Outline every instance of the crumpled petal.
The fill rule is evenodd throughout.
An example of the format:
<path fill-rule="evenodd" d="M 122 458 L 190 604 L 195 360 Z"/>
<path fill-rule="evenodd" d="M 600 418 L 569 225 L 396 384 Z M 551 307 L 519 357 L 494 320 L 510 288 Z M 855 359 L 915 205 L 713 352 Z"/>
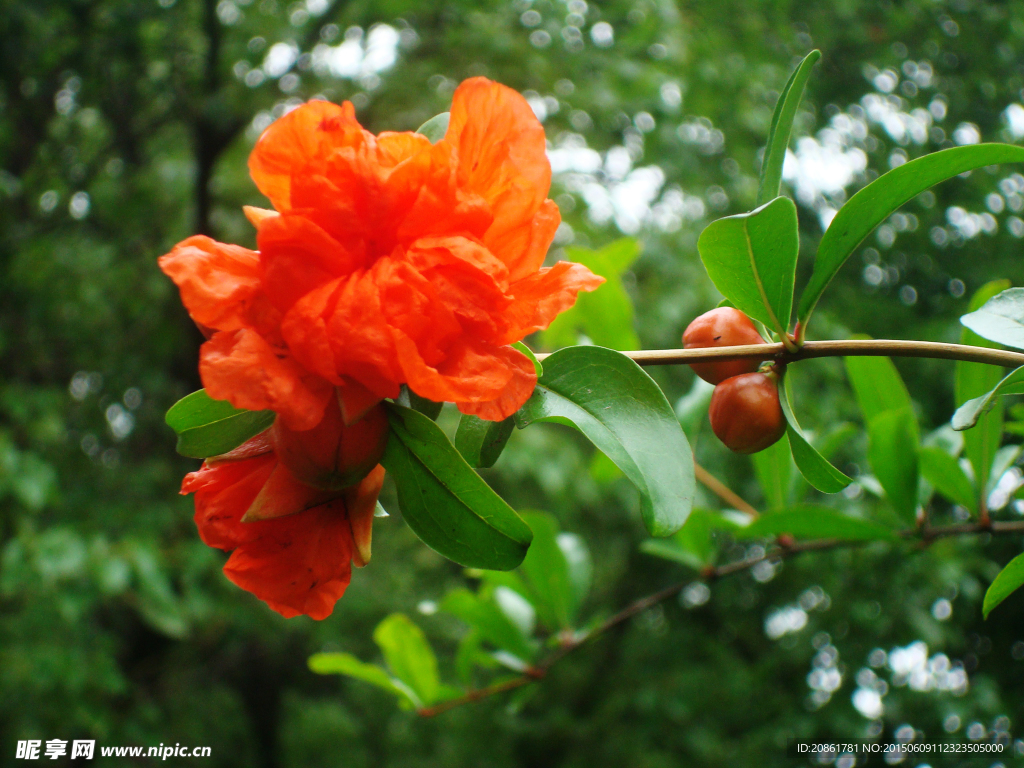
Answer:
<path fill-rule="evenodd" d="M 224 567 L 224 573 L 233 583 L 252 593 L 286 618 L 304 614 L 318 620 L 329 617 L 335 603 L 344 593 L 351 579 L 352 534 L 343 499 L 340 498 L 297 514 L 275 519 L 244 524 L 254 529 L 252 536 L 235 550 Z"/>
<path fill-rule="evenodd" d="M 573 306 L 580 291 L 592 291 L 605 282 L 605 278 L 594 274 L 582 264 L 561 261 L 549 268 L 542 269 L 530 276 L 513 284 L 511 288 L 514 300 L 506 313 L 511 326 L 504 339 L 507 344 L 516 341 L 537 330 L 545 329 L 560 313 Z"/>
<path fill-rule="evenodd" d="M 250 174 L 260 191 L 269 198 L 277 211 L 284 212 L 290 210 L 293 178 L 301 174 L 311 165 L 320 164 L 334 151 L 340 148 L 356 146 L 365 141 L 364 132 L 355 117 L 354 107 L 348 102 L 338 105 L 326 101 L 319 100 L 309 102 L 300 109 L 293 110 L 272 123 L 259 138 L 249 158 Z"/>
<path fill-rule="evenodd" d="M 521 353 L 511 347 L 500 347 L 495 356 L 501 359 L 510 377 L 496 397 L 490 400 L 480 401 L 456 401 L 459 410 L 463 413 L 491 421 L 500 421 L 514 414 L 531 396 L 536 386 L 537 379 L 536 370 L 531 360 Z"/>
<path fill-rule="evenodd" d="M 522 96 L 511 89 L 481 77 L 465 80 L 454 92 L 448 129 L 443 141 L 456 146 L 459 159 L 458 175 L 460 187 L 484 198 L 489 203 L 495 219 L 482 240 L 488 248 L 507 265 L 514 280 L 539 267 L 551 238 L 544 242 L 542 251 L 534 237 L 534 219 L 544 206 L 537 227 L 552 235 L 560 220 L 555 204 L 544 205 L 550 185 L 551 169 L 546 154 L 546 141 L 543 128 Z"/>
<path fill-rule="evenodd" d="M 248 315 L 252 305 L 262 297 L 262 287 L 259 268 L 259 254 L 243 247 L 219 243 L 205 236 L 194 236 L 177 244 L 172 251 L 158 259 L 159 266 L 179 287 L 182 301 L 192 318 L 200 324 L 218 330 L 236 330 L 248 325 Z"/>
<path fill-rule="evenodd" d="M 252 410 L 274 410 L 293 430 L 311 429 L 322 419 L 327 402 L 334 393 L 330 383 L 304 369 L 290 357 L 277 351 L 253 330 L 244 329 L 232 332 L 222 331 L 201 346 L 199 371 L 210 398 L 228 401 L 237 408 Z"/>

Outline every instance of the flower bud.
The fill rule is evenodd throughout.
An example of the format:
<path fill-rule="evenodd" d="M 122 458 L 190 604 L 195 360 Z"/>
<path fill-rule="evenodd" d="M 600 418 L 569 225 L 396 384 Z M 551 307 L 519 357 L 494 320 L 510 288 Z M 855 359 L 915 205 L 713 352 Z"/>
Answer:
<path fill-rule="evenodd" d="M 766 343 L 746 314 L 732 307 L 719 307 L 703 314 L 692 321 L 684 332 L 682 340 L 686 349 L 762 344 Z M 712 384 L 716 384 L 732 377 L 756 371 L 760 363 L 759 359 L 747 358 L 735 360 L 716 362 L 694 363 L 690 366 L 698 376 Z"/>
<path fill-rule="evenodd" d="M 309 430 L 297 431 L 289 429 L 279 417 L 270 429 L 270 438 L 277 457 L 297 480 L 316 488 L 327 490 L 340 490 L 358 483 L 379 463 L 387 443 L 389 426 L 385 410 L 380 404 L 369 409 L 363 417 L 349 425 L 345 425 L 337 397 L 331 397 L 321 423 Z"/>
<path fill-rule="evenodd" d="M 786 431 L 786 423 L 781 407 L 777 382 L 774 375 L 755 372 L 729 378 L 717 385 L 710 402 L 709 415 L 712 429 L 717 437 L 734 452 L 748 454 L 761 451 L 778 441 Z"/>

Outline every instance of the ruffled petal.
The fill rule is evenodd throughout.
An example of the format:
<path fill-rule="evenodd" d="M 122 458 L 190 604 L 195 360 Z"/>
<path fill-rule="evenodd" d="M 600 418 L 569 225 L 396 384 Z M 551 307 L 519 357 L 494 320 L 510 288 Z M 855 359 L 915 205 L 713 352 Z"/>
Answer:
<path fill-rule="evenodd" d="M 220 243 L 205 236 L 193 236 L 176 245 L 172 251 L 158 259 L 159 266 L 179 287 L 182 301 L 192 318 L 199 324 L 218 330 L 236 330 L 247 325 L 251 306 L 262 298 L 258 253 L 239 246 Z"/>
<path fill-rule="evenodd" d="M 352 273 L 359 263 L 342 245 L 321 228 L 307 218 L 286 214 L 266 220 L 261 224 L 258 235 L 263 282 L 267 296 L 284 313 L 302 297 L 334 279 Z"/>
<path fill-rule="evenodd" d="M 201 539 L 209 546 L 220 549 L 231 550 L 248 540 L 253 531 L 239 521 L 263 487 L 277 463 L 273 454 L 266 454 L 249 459 L 212 464 L 206 461 L 200 469 L 185 476 L 181 490 L 182 494 L 195 493 L 195 520 Z"/>
<path fill-rule="evenodd" d="M 224 567 L 224 573 L 236 585 L 252 593 L 286 618 L 304 614 L 318 620 L 329 617 L 335 603 L 344 593 L 350 581 L 353 546 L 351 529 L 343 500 L 337 499 L 295 515 L 245 524 L 253 530 L 251 537 L 234 551 Z"/>
<path fill-rule="evenodd" d="M 320 164 L 334 151 L 340 148 L 357 146 L 365 140 L 364 132 L 356 120 L 353 106 L 347 101 L 341 106 L 325 101 L 311 101 L 290 112 L 277 120 L 261 135 L 249 157 L 250 174 L 260 191 L 269 198 L 276 209 L 282 212 L 292 209 L 291 193 L 293 178 L 300 175 L 311 164 Z"/>
<path fill-rule="evenodd" d="M 220 332 L 202 346 L 200 354 L 200 375 L 208 393 L 212 398 L 226 400 L 236 407 L 252 410 L 274 410 L 291 428 L 299 430 L 312 428 L 322 419 L 326 405 L 333 393 L 332 385 L 323 379 L 306 371 L 291 358 L 277 351 L 254 331 L 244 329 L 231 332 Z"/>
<path fill-rule="evenodd" d="M 585 265 L 569 262 L 559 262 L 553 267 L 542 269 L 533 275 L 513 284 L 511 290 L 514 301 L 505 314 L 511 328 L 504 339 L 505 344 L 518 341 L 534 331 L 546 328 L 558 315 L 573 305 L 579 291 L 592 291 L 605 282 L 605 278 L 593 274 Z"/>
<path fill-rule="evenodd" d="M 444 141 L 456 146 L 458 154 L 458 178 L 460 188 L 484 198 L 490 205 L 494 220 L 482 241 L 507 265 L 515 279 L 540 266 L 535 256 L 538 250 L 546 251 L 550 239 L 537 238 L 539 231 L 554 233 L 550 226 L 552 214 L 557 215 L 557 209 L 547 206 L 535 233 L 534 220 L 545 201 L 550 186 L 551 170 L 546 154 L 546 142 L 543 128 L 525 99 L 510 88 L 479 77 L 464 81 L 454 92 L 449 125 Z"/>
<path fill-rule="evenodd" d="M 504 348 L 470 340 L 460 339 L 452 345 L 443 361 L 431 364 L 422 357 L 414 341 L 400 331 L 395 330 L 395 340 L 408 386 L 417 394 L 435 402 L 479 402 L 492 400 L 500 396 L 512 378 L 513 374 L 509 356 L 504 352 Z"/>
<path fill-rule="evenodd" d="M 511 375 L 499 395 L 493 399 L 484 401 L 457 402 L 460 412 L 490 421 L 501 421 L 512 415 L 529 399 L 535 388 L 537 380 L 536 371 L 531 360 L 521 353 L 511 347 L 501 347 L 496 355 L 501 358 L 504 365 Z"/>

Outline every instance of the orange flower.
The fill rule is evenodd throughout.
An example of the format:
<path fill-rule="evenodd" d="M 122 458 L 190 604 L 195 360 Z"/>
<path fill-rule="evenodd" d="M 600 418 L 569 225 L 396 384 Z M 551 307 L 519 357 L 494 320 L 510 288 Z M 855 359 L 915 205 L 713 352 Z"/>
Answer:
<path fill-rule="evenodd" d="M 465 81 L 455 92 L 447 135 L 435 145 L 416 133 L 371 134 L 359 127 L 350 103 L 308 102 L 272 124 L 258 141 L 248 161 L 252 177 L 277 210 L 246 209 L 257 230 L 258 252 L 200 237 L 189 238 L 160 260 L 160 266 L 180 287 L 183 302 L 196 322 L 214 332 L 201 350 L 200 373 L 208 394 L 241 408 L 274 410 L 295 431 L 318 425 L 336 387 L 348 421 L 381 398 L 398 396 L 401 383 L 429 400 L 455 402 L 462 412 L 498 421 L 514 413 L 532 393 L 537 379 L 531 361 L 508 345 L 549 324 L 583 290 L 592 290 L 604 281 L 581 265 L 561 261 L 548 269 L 541 266 L 560 220 L 558 209 L 546 196 L 551 182 L 543 129 L 520 94 L 480 77 Z"/>
<path fill-rule="evenodd" d="M 211 547 L 233 551 L 223 571 L 233 583 L 252 593 L 288 619 L 304 613 L 315 619 L 326 619 L 350 582 L 352 562 L 362 567 L 370 560 L 372 520 L 385 471 L 377 464 L 387 436 L 387 420 L 380 407 L 352 427 L 342 426 L 339 408 L 332 404 L 323 422 L 310 432 L 306 445 L 298 446 L 287 431 L 282 435 L 276 425 L 226 455 L 207 460 L 199 470 L 184 477 L 181 493 L 195 493 L 195 519 L 202 540 Z M 363 477 L 353 485 L 346 469 L 357 466 Z M 322 470 L 328 464 L 334 473 Z"/>

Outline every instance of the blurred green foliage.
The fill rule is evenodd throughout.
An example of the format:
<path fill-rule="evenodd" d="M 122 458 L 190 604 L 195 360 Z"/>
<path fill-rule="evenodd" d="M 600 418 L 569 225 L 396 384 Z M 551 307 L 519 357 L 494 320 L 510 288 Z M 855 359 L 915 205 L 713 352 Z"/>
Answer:
<path fill-rule="evenodd" d="M 373 559 L 327 621 L 285 620 L 221 577 L 222 554 L 202 546 L 177 486 L 196 462 L 178 457 L 162 415 L 175 400 L 199 387 L 195 355 L 201 340 L 155 258 L 197 230 L 251 247 L 254 238 L 239 206 L 264 204 L 245 172 L 245 157 L 262 127 L 305 98 L 351 99 L 370 130 L 407 130 L 445 109 L 459 80 L 481 73 L 525 92 L 547 129 L 555 175 L 552 193 L 565 219 L 552 257 L 601 252 L 626 234 L 644 246 L 634 262 L 611 264 L 636 313 L 631 330 L 644 348 L 675 347 L 687 322 L 719 301 L 695 253 L 697 236 L 713 218 L 754 208 L 759 157 L 776 99 L 796 61 L 814 46 L 824 51 L 797 116 L 786 189 L 797 198 L 802 231 L 797 285 L 807 282 L 815 246 L 832 211 L 874 176 L 922 154 L 960 142 L 1024 139 L 1024 2 L 972 0 L 750 2 L 669 0 L 412 2 L 408 0 L 0 0 L 0 763 L 13 763 L 17 739 L 96 738 L 100 745 L 182 743 L 212 746 L 217 766 L 786 765 L 781 746 L 788 737 L 853 738 L 910 725 L 929 737 L 1024 732 L 1024 596 L 1013 594 L 982 623 L 981 595 L 1000 567 L 1020 551 L 1019 539 L 945 539 L 918 553 L 873 546 L 801 558 L 686 592 L 564 660 L 538 685 L 425 720 L 395 707 L 391 694 L 360 682 L 312 674 L 305 659 L 319 651 L 395 666 L 373 629 L 392 613 L 414 617 L 437 651 L 440 680 L 465 680 L 466 625 L 436 606 L 453 589 L 483 601 L 494 593 L 419 543 L 396 515 L 377 522 Z M 1024 175 L 1006 166 L 972 172 L 918 196 L 859 247 L 819 305 L 811 335 L 958 339 L 969 296 L 992 279 L 1022 284 Z M 684 576 L 687 566 L 641 552 L 640 508 L 633 488 L 568 429 L 540 426 L 515 434 L 487 479 L 514 507 L 543 509 L 587 543 L 593 562 L 593 587 L 579 616 L 600 615 Z M 698 418 L 686 422 L 699 461 L 757 507 L 808 498 L 879 518 L 887 514 L 868 457 L 877 455 L 840 360 L 793 366 L 796 407 L 817 448 L 859 481 L 841 498 L 761 486 L 748 458 L 728 455 Z M 944 361 L 898 360 L 926 443 L 956 457 L 961 449 L 943 428 L 956 403 L 954 365 Z M 968 434 L 967 456 L 985 472 L 1000 442 L 1003 413 Z M 651 371 L 673 401 L 690 391 L 693 375 L 682 367 Z M 1015 517 L 1014 469 L 996 489 L 995 517 Z M 939 522 L 968 514 L 939 495 L 930 504 Z M 830 430 L 844 421 L 858 426 L 829 447 Z M 727 543 L 727 560 L 759 545 Z M 721 506 L 707 493 L 700 508 Z"/>

